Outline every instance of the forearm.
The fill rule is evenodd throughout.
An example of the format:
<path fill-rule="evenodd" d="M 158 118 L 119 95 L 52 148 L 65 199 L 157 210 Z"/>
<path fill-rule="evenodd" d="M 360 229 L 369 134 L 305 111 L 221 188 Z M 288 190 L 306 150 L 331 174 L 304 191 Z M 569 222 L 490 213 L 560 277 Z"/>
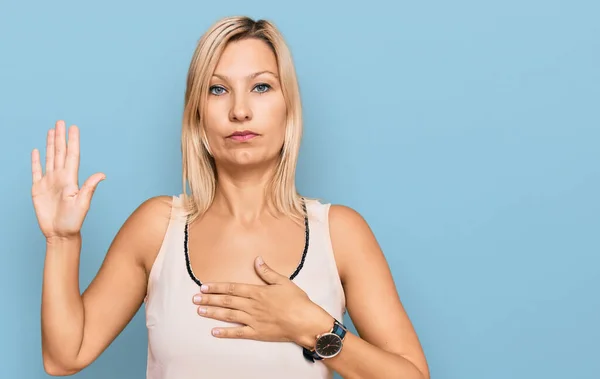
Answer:
<path fill-rule="evenodd" d="M 414 379 L 428 379 L 424 374 L 418 370 L 416 366 L 407 359 L 401 356 L 386 351 L 371 344 L 348 331 L 345 338 L 341 352 L 333 358 L 321 360 L 326 365 L 338 373 L 345 379 L 368 379 L 391 378 Z"/>
<path fill-rule="evenodd" d="M 77 356 L 83 340 L 84 322 L 84 308 L 79 285 L 79 265 L 81 245 L 81 236 L 71 239 L 56 239 L 47 242 L 43 281 L 41 314 L 42 344 L 44 363 L 52 367 L 52 370 L 67 371 L 75 369 Z"/>
<path fill-rule="evenodd" d="M 420 371 L 409 359 L 376 346 L 347 331 L 344 340 L 342 349 L 335 357 L 320 360 L 326 365 L 338 373 L 345 379 L 370 379 L 391 378 L 414 379 L 429 379 L 428 373 Z M 299 345 L 313 349 L 315 342 L 315 336 L 330 329 L 334 322 L 334 318 L 319 307 L 315 307 L 307 315 L 311 322 L 298 336 L 296 341 Z"/>

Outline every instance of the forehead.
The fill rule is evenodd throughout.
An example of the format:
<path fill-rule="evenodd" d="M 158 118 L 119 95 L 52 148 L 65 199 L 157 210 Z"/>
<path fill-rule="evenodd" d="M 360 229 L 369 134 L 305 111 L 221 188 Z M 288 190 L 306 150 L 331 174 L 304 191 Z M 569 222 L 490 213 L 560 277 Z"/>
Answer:
<path fill-rule="evenodd" d="M 251 39 L 245 39 L 229 43 L 224 50 L 218 62 L 215 70 L 215 74 L 221 74 L 232 78 L 246 76 L 252 73 L 265 70 L 271 71 L 278 74 L 277 59 L 271 48 L 264 41 L 253 38 Z"/>

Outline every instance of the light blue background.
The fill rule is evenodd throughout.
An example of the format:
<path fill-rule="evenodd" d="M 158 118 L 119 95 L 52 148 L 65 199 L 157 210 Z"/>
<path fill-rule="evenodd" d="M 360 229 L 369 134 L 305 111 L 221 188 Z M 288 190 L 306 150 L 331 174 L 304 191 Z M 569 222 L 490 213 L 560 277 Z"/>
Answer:
<path fill-rule="evenodd" d="M 294 53 L 305 106 L 305 134 L 297 178 L 302 193 L 354 207 L 368 219 L 389 260 L 401 296 L 419 334 L 435 379 L 600 378 L 600 295 L 600 167 L 600 5 L 591 1 L 514 1 L 360 2 L 353 6 L 348 2 L 229 1 L 225 2 L 187 1 L 107 1 L 95 3 L 38 0 L 0 3 L 0 122 L 3 142 L 1 147 L 0 286 L 3 290 L 0 317 L 0 379 L 44 378 L 40 350 L 40 303 L 44 247 L 30 201 L 30 150 L 44 147 L 45 132 L 59 118 L 82 128 L 82 179 L 99 170 L 108 175 L 100 185 L 84 227 L 84 248 L 81 264 L 82 290 L 94 276 L 115 233 L 132 210 L 148 196 L 180 193 L 180 123 L 186 72 L 198 38 L 213 21 L 225 15 L 241 14 L 272 19 L 284 33 Z M 146 356 L 146 334 L 142 310 L 100 359 L 76 378 L 144 378 Z"/>

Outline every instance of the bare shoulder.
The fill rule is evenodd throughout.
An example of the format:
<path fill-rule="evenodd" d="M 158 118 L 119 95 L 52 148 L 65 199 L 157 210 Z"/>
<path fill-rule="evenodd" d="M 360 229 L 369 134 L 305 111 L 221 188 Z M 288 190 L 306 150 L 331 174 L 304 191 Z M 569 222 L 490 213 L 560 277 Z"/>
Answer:
<path fill-rule="evenodd" d="M 329 213 L 329 227 L 333 248 L 340 270 L 340 274 L 343 282 L 348 270 L 348 266 L 359 260 L 371 258 L 383 259 L 383 255 L 379 247 L 373 232 L 365 218 L 357 211 L 349 206 L 337 204 L 333 204 L 330 208 Z"/>
<path fill-rule="evenodd" d="M 161 246 L 170 221 L 173 203 L 173 197 L 166 195 L 159 195 L 147 199 L 140 204 L 131 214 L 124 223 L 114 239 L 113 244 L 117 246 L 123 243 L 132 244 L 136 246 L 135 250 L 138 263 L 142 264 L 148 273 Z"/>
<path fill-rule="evenodd" d="M 142 202 L 130 215 L 123 225 L 123 229 L 127 229 L 128 233 L 143 236 L 147 239 L 151 240 L 160 236 L 161 232 L 157 236 L 155 232 L 160 232 L 166 231 L 171 215 L 173 200 L 172 196 L 160 195 L 148 199 Z"/>
<path fill-rule="evenodd" d="M 147 199 L 140 204 L 131 215 L 129 219 L 148 224 L 144 226 L 166 227 L 165 221 L 169 221 L 174 197 L 166 195 L 159 195 Z"/>
<path fill-rule="evenodd" d="M 365 221 L 361 214 L 354 209 L 348 206 L 340 204 L 332 204 L 330 208 L 330 219 L 332 222 L 341 223 L 364 223 Z"/>
<path fill-rule="evenodd" d="M 348 206 L 340 204 L 332 204 L 330 208 L 330 221 L 332 226 L 336 226 L 361 228 L 368 227 L 366 221 L 360 213 L 354 209 Z"/>

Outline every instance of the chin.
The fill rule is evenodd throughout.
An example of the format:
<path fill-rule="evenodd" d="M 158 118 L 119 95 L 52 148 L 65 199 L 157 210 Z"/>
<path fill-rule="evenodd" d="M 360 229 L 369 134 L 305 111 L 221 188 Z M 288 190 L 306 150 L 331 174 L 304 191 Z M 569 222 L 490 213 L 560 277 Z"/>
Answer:
<path fill-rule="evenodd" d="M 249 167 L 268 166 L 276 163 L 279 159 L 279 155 L 278 152 L 260 152 L 255 149 L 245 149 L 234 152 L 233 156 L 227 159 L 229 165 L 244 167 L 243 166 Z"/>

